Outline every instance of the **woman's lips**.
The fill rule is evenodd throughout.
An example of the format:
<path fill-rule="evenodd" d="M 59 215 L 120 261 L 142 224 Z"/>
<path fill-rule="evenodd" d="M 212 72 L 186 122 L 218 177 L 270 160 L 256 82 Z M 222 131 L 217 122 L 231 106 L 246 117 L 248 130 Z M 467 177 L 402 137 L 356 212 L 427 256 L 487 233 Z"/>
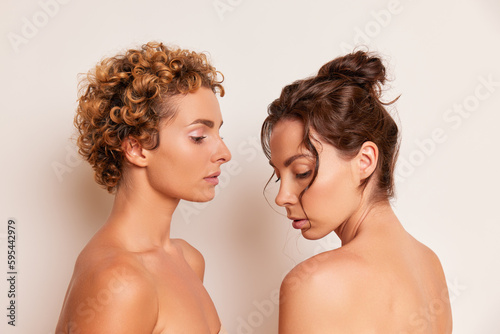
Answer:
<path fill-rule="evenodd" d="M 215 172 L 217 173 L 212 174 L 209 176 L 204 178 L 207 182 L 213 185 L 217 185 L 219 184 L 219 180 L 218 177 L 220 174 L 220 172 Z"/>
<path fill-rule="evenodd" d="M 293 228 L 297 229 L 301 229 L 305 227 L 305 226 L 308 222 L 308 220 L 306 219 L 295 219 L 297 220 L 293 220 L 292 224 Z"/>

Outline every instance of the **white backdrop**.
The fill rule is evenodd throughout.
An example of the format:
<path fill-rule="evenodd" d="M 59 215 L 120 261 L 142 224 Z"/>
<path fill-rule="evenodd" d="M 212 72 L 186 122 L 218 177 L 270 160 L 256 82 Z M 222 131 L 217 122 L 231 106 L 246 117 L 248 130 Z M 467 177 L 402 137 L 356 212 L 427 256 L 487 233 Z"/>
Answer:
<path fill-rule="evenodd" d="M 276 293 L 283 275 L 297 263 L 314 254 L 340 245 L 334 234 L 319 241 L 304 241 L 281 214 L 275 213 L 261 193 L 271 171 L 257 141 L 267 105 L 278 96 L 282 87 L 294 80 L 313 74 L 322 64 L 362 43 L 385 56 L 392 80 L 385 97 L 402 96 L 396 105 L 403 138 L 397 174 L 397 198 L 393 205 L 405 228 L 439 255 L 448 278 L 454 318 L 454 333 L 500 333 L 500 270 L 499 157 L 497 141 L 500 99 L 499 32 L 500 2 L 492 0 L 458 1 L 404 0 L 346 1 L 197 0 L 193 1 L 3 0 L 0 5 L 2 51 L 0 65 L 1 149 L 0 305 L 1 333 L 53 333 L 77 254 L 107 217 L 113 198 L 94 183 L 91 169 L 76 156 L 72 137 L 78 73 L 85 73 L 101 58 L 152 40 L 208 53 L 213 63 L 225 76 L 226 96 L 220 100 L 224 118 L 223 135 L 234 156 L 232 164 L 226 166 L 217 198 L 209 204 L 182 203 L 175 215 L 172 235 L 186 239 L 204 254 L 206 262 L 206 286 L 217 307 L 222 321 L 231 333 L 277 333 Z M 16 222 L 16 327 L 8 325 L 7 225 L 10 217 Z M 269 201 L 273 202 L 273 188 L 269 189 Z"/>

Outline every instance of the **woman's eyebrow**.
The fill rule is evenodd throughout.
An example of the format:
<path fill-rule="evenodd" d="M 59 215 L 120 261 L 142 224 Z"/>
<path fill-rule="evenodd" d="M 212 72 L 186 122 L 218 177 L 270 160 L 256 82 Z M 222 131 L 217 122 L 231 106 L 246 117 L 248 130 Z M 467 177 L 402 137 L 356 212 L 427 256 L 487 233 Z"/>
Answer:
<path fill-rule="evenodd" d="M 308 157 L 308 155 L 304 154 L 297 154 L 295 155 L 294 155 L 289 158 L 284 162 L 284 166 L 287 167 L 291 165 L 291 163 L 297 159 L 304 157 Z M 269 164 L 274 168 L 275 168 L 275 165 L 271 162 L 273 161 L 269 160 Z"/>
<path fill-rule="evenodd" d="M 214 126 L 214 122 L 210 120 L 206 119 L 197 119 L 190 124 L 188 125 L 201 124 L 202 124 L 210 128 L 213 128 Z M 223 121 L 221 121 L 219 128 L 223 125 Z"/>
<path fill-rule="evenodd" d="M 307 157 L 307 155 L 303 154 L 297 154 L 289 158 L 284 162 L 284 166 L 287 167 L 294 161 L 297 159 L 304 157 Z"/>
<path fill-rule="evenodd" d="M 213 128 L 214 126 L 214 122 L 210 120 L 204 119 L 197 119 L 190 124 L 188 125 L 201 124 L 202 124 L 210 128 Z"/>

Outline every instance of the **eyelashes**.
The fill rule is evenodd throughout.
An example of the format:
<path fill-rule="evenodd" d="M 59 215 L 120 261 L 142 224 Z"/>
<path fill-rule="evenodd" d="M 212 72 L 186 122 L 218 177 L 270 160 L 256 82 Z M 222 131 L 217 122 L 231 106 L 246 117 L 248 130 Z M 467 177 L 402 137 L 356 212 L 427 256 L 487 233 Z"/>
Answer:
<path fill-rule="evenodd" d="M 296 173 L 296 178 L 301 179 L 305 179 L 309 177 L 311 175 L 312 171 L 308 171 L 303 173 L 297 174 Z"/>
<path fill-rule="evenodd" d="M 190 139 L 196 144 L 201 144 L 206 137 L 207 139 L 207 136 L 205 135 L 203 136 L 190 136 Z M 220 137 L 220 140 L 224 141 L 224 137 Z"/>
<path fill-rule="evenodd" d="M 196 145 L 197 144 L 201 144 L 202 142 L 206 137 L 207 136 L 192 136 L 190 137 Z"/>
<path fill-rule="evenodd" d="M 294 176 L 298 179 L 307 179 L 310 175 L 311 177 L 312 171 L 308 171 L 306 172 L 297 174 Z M 277 176 L 276 183 L 280 181 L 281 179 L 282 178 Z"/>

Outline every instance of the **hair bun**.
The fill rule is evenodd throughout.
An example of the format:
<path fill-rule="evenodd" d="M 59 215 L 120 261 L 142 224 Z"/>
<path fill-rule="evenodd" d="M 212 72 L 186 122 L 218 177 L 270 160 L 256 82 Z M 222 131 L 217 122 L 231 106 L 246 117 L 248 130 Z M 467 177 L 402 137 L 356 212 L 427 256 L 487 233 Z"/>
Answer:
<path fill-rule="evenodd" d="M 386 70 L 380 58 L 363 51 L 356 51 L 358 52 L 348 54 L 344 56 L 336 58 L 322 66 L 318 72 L 318 76 L 327 77 L 332 80 L 345 79 L 349 80 L 372 92 L 376 92 L 379 96 L 380 85 L 385 83 L 386 77 Z"/>

